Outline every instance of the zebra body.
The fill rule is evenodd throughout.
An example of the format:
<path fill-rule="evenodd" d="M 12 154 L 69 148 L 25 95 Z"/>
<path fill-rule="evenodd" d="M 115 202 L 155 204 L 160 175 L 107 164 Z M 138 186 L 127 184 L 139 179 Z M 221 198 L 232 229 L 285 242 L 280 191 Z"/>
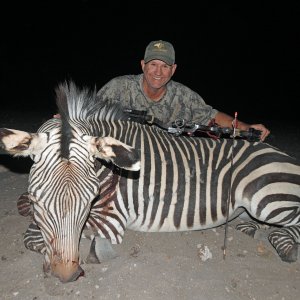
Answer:
<path fill-rule="evenodd" d="M 129 229 L 147 232 L 159 232 L 197 230 L 215 227 L 225 223 L 228 215 L 229 219 L 235 217 L 240 210 L 246 210 L 254 219 L 267 224 L 292 228 L 297 233 L 293 235 L 292 247 L 296 247 L 299 241 L 300 211 L 300 164 L 293 158 L 266 143 L 253 143 L 243 140 L 216 140 L 207 138 L 179 137 L 173 136 L 158 128 L 128 121 L 121 108 L 115 104 L 101 103 L 94 93 L 85 90 L 79 91 L 73 83 L 62 85 L 57 91 L 57 102 L 62 119 L 52 119 L 43 124 L 37 133 L 28 133 L 11 129 L 0 128 L 0 144 L 5 150 L 14 155 L 30 155 L 34 162 L 30 172 L 27 203 L 23 195 L 20 199 L 20 212 L 27 216 L 31 212 L 33 221 L 26 234 L 25 245 L 32 250 L 42 252 L 45 256 L 44 270 L 49 271 L 63 282 L 74 280 L 83 272 L 79 265 L 79 241 L 84 227 L 114 244 L 121 243 L 125 230 Z M 280 231 L 269 239 L 278 252 L 282 259 L 289 261 L 295 260 L 279 242 Z"/>
<path fill-rule="evenodd" d="M 135 148 L 141 149 L 141 170 L 138 180 L 124 177 L 119 177 L 116 184 L 115 202 L 127 204 L 123 207 L 122 214 L 126 215 L 124 226 L 129 229 L 148 232 L 198 230 L 218 226 L 225 223 L 227 214 L 226 207 L 227 201 L 231 201 L 229 208 L 229 218 L 238 208 L 243 207 L 254 217 L 263 222 L 284 226 L 289 225 L 299 224 L 299 197 L 300 193 L 299 176 L 300 165 L 292 158 L 275 148 L 263 143 L 250 143 L 244 140 L 235 140 L 233 147 L 231 140 L 217 140 L 205 138 L 181 137 L 175 137 L 154 127 L 148 127 L 138 124 L 119 123 L 114 128 L 115 132 L 121 132 L 130 127 L 135 133 L 135 137 L 119 139 Z M 108 176 L 106 167 L 102 167 L 98 173 L 99 178 Z M 267 207 L 270 203 L 283 211 L 272 216 L 274 210 Z M 286 202 L 293 203 L 295 206 L 285 206 L 280 209 L 283 198 Z M 232 149 L 234 153 L 233 166 L 231 166 L 231 153 Z M 105 135 L 114 135 L 114 132 L 108 131 Z M 261 199 L 273 197 L 264 203 Z M 283 190 L 285 195 L 278 196 Z"/>

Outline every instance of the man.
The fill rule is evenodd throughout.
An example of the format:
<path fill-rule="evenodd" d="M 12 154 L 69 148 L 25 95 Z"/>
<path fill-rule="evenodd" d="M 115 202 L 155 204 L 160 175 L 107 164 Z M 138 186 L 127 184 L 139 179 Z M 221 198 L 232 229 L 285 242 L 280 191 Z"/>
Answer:
<path fill-rule="evenodd" d="M 181 119 L 203 125 L 207 125 L 214 119 L 215 123 L 222 127 L 232 127 L 233 117 L 206 104 L 200 95 L 186 86 L 171 79 L 175 72 L 177 67 L 175 63 L 175 51 L 171 43 L 161 40 L 150 42 L 145 51 L 144 58 L 141 62 L 141 66 L 143 73 L 138 75 L 125 75 L 114 78 L 101 88 L 97 94 L 101 98 L 121 102 L 123 106 L 130 109 L 147 111 L 147 114 L 159 119 L 164 124 L 170 124 L 176 120 Z M 270 132 L 263 124 L 253 124 L 251 125 L 241 121 L 237 121 L 237 128 L 243 130 L 247 130 L 251 127 L 261 131 L 261 139 L 263 142 Z"/>

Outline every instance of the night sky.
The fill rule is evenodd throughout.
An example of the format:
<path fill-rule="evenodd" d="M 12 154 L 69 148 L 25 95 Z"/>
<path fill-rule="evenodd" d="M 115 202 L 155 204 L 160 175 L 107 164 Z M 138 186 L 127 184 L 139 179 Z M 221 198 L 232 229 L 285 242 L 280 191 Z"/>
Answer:
<path fill-rule="evenodd" d="M 234 4 L 229 4 L 224 1 L 218 4 L 213 1 L 193 1 L 193 5 L 185 1 L 142 1 L 83 1 L 52 1 L 46 4 L 42 1 L 19 4 L 13 2 L 6 8 L 1 10 L 1 108 L 25 111 L 47 111 L 50 115 L 56 111 L 54 90 L 59 83 L 71 79 L 80 86 L 86 86 L 98 89 L 110 79 L 119 75 L 141 73 L 140 61 L 143 57 L 145 48 L 150 41 L 161 39 L 169 41 L 175 46 L 177 70 L 173 79 L 185 84 L 199 93 L 207 103 L 218 109 L 233 115 L 236 110 L 241 120 L 252 122 L 260 122 L 267 125 L 273 119 L 296 120 L 298 114 L 294 106 L 299 102 L 300 8 L 300 1 L 238 1 Z"/>

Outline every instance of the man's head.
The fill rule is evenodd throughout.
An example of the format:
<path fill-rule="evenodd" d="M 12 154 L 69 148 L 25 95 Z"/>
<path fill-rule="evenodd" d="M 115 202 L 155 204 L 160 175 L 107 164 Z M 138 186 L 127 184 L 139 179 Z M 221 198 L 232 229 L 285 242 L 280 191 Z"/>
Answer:
<path fill-rule="evenodd" d="M 175 62 L 175 51 L 171 43 L 165 41 L 159 40 L 157 41 L 153 41 L 149 43 L 145 51 L 144 58 L 144 62 L 147 63 L 152 60 L 159 60 L 163 61 L 167 64 L 172 66 Z"/>

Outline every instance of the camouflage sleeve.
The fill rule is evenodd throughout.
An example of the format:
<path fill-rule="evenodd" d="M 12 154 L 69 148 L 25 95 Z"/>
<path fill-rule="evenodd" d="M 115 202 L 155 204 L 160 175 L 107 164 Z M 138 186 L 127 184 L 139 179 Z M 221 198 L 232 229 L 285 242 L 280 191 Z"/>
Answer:
<path fill-rule="evenodd" d="M 191 118 L 195 123 L 207 125 L 213 118 L 214 120 L 216 113 L 217 115 L 218 110 L 207 104 L 206 103 L 200 95 L 195 92 L 193 92 L 190 97 L 188 106 L 189 106 L 191 113 Z"/>
<path fill-rule="evenodd" d="M 189 120 L 195 123 L 207 125 L 214 118 L 218 111 L 218 110 L 207 104 L 199 94 L 188 87 L 184 85 L 177 82 L 173 82 L 172 87 L 174 91 L 175 97 L 177 97 L 177 102 L 180 103 L 181 108 L 178 114 L 187 120 Z"/>

